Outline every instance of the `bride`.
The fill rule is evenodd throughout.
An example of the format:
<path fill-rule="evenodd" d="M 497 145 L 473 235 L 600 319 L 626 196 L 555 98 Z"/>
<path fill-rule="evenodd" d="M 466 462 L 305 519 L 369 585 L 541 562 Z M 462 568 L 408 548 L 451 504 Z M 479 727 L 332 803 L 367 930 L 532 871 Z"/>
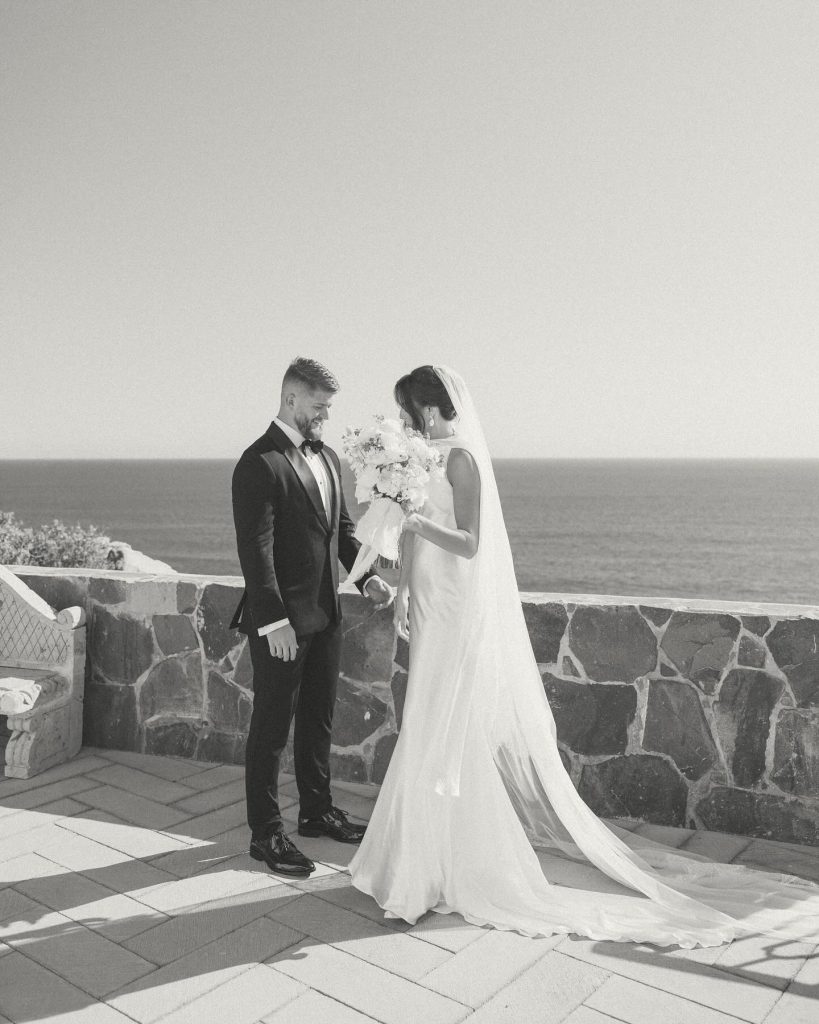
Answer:
<path fill-rule="evenodd" d="M 445 478 L 433 482 L 423 512 L 406 519 L 395 626 L 410 642 L 409 677 L 401 731 L 366 834 L 349 868 L 354 886 L 373 897 L 388 915 L 413 923 L 427 911 L 460 914 L 469 922 L 538 936 L 572 932 L 595 939 L 626 940 L 687 947 L 717 945 L 749 932 L 819 942 L 819 888 L 798 878 L 720 864 L 657 844 L 599 820 L 576 793 L 559 757 L 555 727 L 529 641 L 488 447 L 464 379 L 446 367 L 421 366 L 399 380 L 394 391 L 404 421 L 425 433 L 444 452 Z M 599 868 L 599 886 L 577 890 L 549 882 L 548 873 L 555 853 Z"/>

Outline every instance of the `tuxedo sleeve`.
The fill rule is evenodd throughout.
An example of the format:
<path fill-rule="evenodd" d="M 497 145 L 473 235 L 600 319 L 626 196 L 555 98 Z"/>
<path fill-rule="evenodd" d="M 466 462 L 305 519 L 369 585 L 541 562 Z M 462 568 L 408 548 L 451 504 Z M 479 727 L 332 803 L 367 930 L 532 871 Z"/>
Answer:
<path fill-rule="evenodd" d="M 353 565 L 361 545 L 354 535 L 355 525 L 349 515 L 344 497 L 343 488 L 339 487 L 339 513 L 338 544 L 339 560 L 345 569 L 349 572 Z M 375 576 L 370 566 L 368 571 L 354 584 L 363 595 L 366 584 Z M 341 480 L 340 466 L 337 455 L 333 452 L 333 457 L 339 481 Z"/>
<path fill-rule="evenodd" d="M 234 471 L 232 485 L 232 502 L 239 560 L 244 577 L 248 604 L 254 625 L 258 628 L 288 617 L 282 599 L 275 571 L 273 554 L 274 546 L 275 517 L 273 498 L 273 472 L 265 460 L 257 453 L 243 455 Z"/>

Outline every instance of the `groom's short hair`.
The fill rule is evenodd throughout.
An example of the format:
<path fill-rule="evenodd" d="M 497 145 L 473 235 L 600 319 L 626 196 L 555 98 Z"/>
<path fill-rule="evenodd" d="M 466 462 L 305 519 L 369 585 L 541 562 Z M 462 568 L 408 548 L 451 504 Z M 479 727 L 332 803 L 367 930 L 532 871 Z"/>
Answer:
<path fill-rule="evenodd" d="M 292 361 L 285 374 L 282 384 L 282 390 L 297 383 L 306 387 L 311 391 L 322 390 L 334 394 L 339 391 L 339 383 L 334 374 L 322 364 L 315 360 L 303 357 L 298 357 Z"/>

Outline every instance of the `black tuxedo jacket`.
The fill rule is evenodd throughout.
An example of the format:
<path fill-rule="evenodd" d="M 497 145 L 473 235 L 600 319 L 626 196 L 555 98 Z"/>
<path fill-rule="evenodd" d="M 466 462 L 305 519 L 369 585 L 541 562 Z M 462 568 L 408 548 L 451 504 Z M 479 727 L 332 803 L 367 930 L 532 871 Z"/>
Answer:
<path fill-rule="evenodd" d="M 354 525 L 348 514 L 341 486 L 339 457 L 326 445 L 321 455 L 332 481 L 332 511 L 329 522 L 316 481 L 303 454 L 274 422 L 265 434 L 244 451 L 235 468 L 232 481 L 233 510 L 239 558 L 246 588 L 230 626 L 246 633 L 287 617 L 298 636 L 319 632 L 341 617 L 338 590 L 338 560 L 350 571 L 361 544 L 353 537 Z"/>

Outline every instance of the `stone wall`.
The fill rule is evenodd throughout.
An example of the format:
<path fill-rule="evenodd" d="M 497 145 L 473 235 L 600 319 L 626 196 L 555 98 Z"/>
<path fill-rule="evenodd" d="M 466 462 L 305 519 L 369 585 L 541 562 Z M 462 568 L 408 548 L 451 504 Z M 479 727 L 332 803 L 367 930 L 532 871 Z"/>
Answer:
<path fill-rule="evenodd" d="M 523 594 L 522 599 L 530 636 L 556 722 L 563 761 L 583 799 L 600 815 L 634 817 L 658 823 L 711 829 L 819 845 L 819 608 L 671 600 Z M 243 586 L 238 577 L 138 576 L 114 572 L 24 568 L 18 574 L 57 610 L 75 603 L 87 609 L 88 625 L 84 742 L 89 745 L 241 763 L 252 705 L 251 668 L 243 637 L 227 628 Z M 363 598 L 344 597 L 345 634 L 334 732 L 333 769 L 336 779 L 375 784 L 383 779 L 400 725 L 407 682 L 408 649 L 392 632 L 391 611 L 371 612 Z"/>

